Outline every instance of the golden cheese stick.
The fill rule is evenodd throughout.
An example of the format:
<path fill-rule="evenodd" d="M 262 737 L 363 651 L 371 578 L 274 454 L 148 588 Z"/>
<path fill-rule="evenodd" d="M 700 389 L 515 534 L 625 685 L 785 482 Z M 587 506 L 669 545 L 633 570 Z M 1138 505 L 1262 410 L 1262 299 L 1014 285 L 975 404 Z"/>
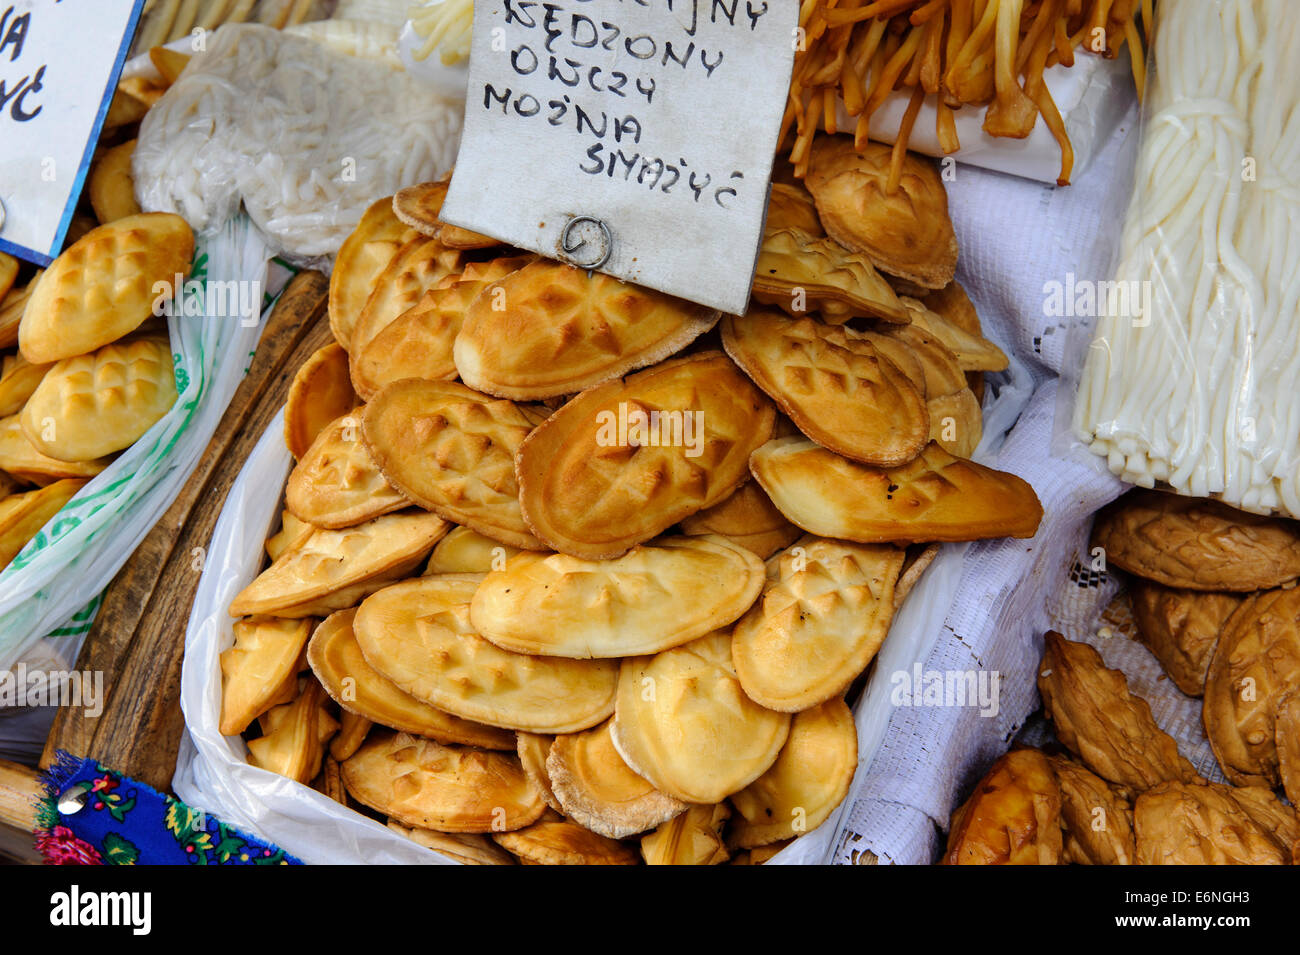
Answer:
<path fill-rule="evenodd" d="M 317 5 L 315 0 L 295 0 L 288 17 L 287 25 L 297 25 L 306 21 L 313 12 Z"/>
<path fill-rule="evenodd" d="M 211 0 L 203 11 L 196 25 L 197 27 L 207 31 L 215 29 L 226 21 L 226 16 L 231 7 L 233 0 Z"/>
<path fill-rule="evenodd" d="M 168 35 L 167 42 L 171 42 L 189 36 L 194 26 L 198 16 L 201 0 L 182 0 L 181 4 Z"/>
<path fill-rule="evenodd" d="M 235 0 L 234 6 L 230 13 L 226 18 L 226 22 L 232 22 L 236 23 L 247 22 L 255 4 L 256 0 Z"/>
<path fill-rule="evenodd" d="M 284 28 L 294 0 L 262 0 L 257 9 L 257 22 L 279 29 Z"/>
<path fill-rule="evenodd" d="M 180 6 L 180 0 L 161 0 L 150 16 L 138 30 L 135 49 L 139 51 L 146 51 L 162 44 L 168 36 Z"/>

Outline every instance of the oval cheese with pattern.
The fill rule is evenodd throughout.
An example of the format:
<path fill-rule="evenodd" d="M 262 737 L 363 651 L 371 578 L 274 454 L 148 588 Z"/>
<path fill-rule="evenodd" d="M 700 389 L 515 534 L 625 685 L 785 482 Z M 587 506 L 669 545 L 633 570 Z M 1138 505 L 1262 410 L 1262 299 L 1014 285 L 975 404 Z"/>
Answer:
<path fill-rule="evenodd" d="M 365 661 L 353 628 L 356 609 L 347 609 L 331 615 L 316 628 L 307 646 L 307 661 L 326 691 L 342 708 L 378 724 L 449 744 L 471 745 L 489 749 L 514 751 L 516 743 L 514 733 L 459 718 L 430 706 L 404 692 Z"/>
<path fill-rule="evenodd" d="M 488 287 L 469 307 L 453 348 L 459 377 L 476 389 L 512 399 L 536 399 L 578 392 L 673 355 L 715 325 L 719 313 L 663 293 L 546 259 L 525 266 Z"/>
<path fill-rule="evenodd" d="M 540 795 L 528 780 L 515 755 L 466 747 L 454 747 L 402 733 L 375 733 L 341 768 L 348 793 L 360 802 L 407 825 L 446 832 L 499 832 L 520 829 L 537 820 L 547 808 Z"/>
<path fill-rule="evenodd" d="M 689 803 L 715 803 L 752 783 L 774 764 L 787 738 L 791 716 L 761 707 L 744 693 L 732 663 L 731 633 L 722 630 L 654 656 L 625 658 L 620 670 L 615 718 L 611 730 L 614 744 L 628 766 L 662 792 Z"/>
<path fill-rule="evenodd" d="M 503 399 L 492 398 L 458 383 L 408 379 L 388 385 L 367 405 L 363 418 L 363 432 L 368 449 L 389 483 L 417 504 L 501 542 L 522 549 L 541 550 L 545 547 L 530 532 L 521 512 L 514 456 L 541 416 L 532 409 Z"/>
<path fill-rule="evenodd" d="M 806 536 L 768 562 L 768 578 L 762 597 L 734 628 L 733 658 L 742 687 L 750 698 L 774 710 L 798 712 L 841 694 L 868 665 L 887 635 L 895 610 L 895 588 L 905 557 L 904 551 L 891 545 L 866 545 Z"/>
<path fill-rule="evenodd" d="M 169 411 L 177 399 L 171 347 L 166 338 L 145 337 L 106 345 L 89 354 L 63 359 L 50 368 L 25 405 L 20 418 L 25 435 L 41 453 L 64 461 L 90 461 L 129 447 Z"/>
<path fill-rule="evenodd" d="M 688 516 L 724 500 L 746 479 L 745 466 L 750 454 L 771 436 L 776 412 L 770 401 L 726 356 L 718 352 L 703 352 L 667 361 L 643 372 L 593 388 L 570 400 L 527 437 L 518 452 L 516 464 L 523 515 L 537 537 L 556 551 L 590 559 L 615 558 Z"/>
<path fill-rule="evenodd" d="M 647 654 L 682 644 L 733 622 L 751 606 L 763 584 L 763 564 L 750 552 L 719 537 L 671 537 L 640 545 L 619 558 L 595 562 L 562 554 L 518 556 L 503 569 L 489 573 L 471 603 L 471 619 L 479 634 L 512 652 L 576 658 L 614 658 Z"/>
<path fill-rule="evenodd" d="M 153 314 L 163 286 L 170 298 L 178 275 L 188 275 L 194 250 L 194 233 L 181 216 L 168 213 L 145 213 L 128 216 L 91 230 L 67 249 L 48 267 L 30 296 L 19 327 L 19 345 L 26 359 L 38 365 L 88 353 L 128 335 Z"/>
<path fill-rule="evenodd" d="M 470 601 L 482 578 L 472 575 L 447 575 L 412 579 L 383 589 L 363 602 L 353 625 L 366 662 L 412 696 L 465 719 L 533 733 L 571 733 L 601 722 L 612 713 L 618 665 L 611 661 L 583 661 L 509 653 L 480 636 L 470 623 Z"/>

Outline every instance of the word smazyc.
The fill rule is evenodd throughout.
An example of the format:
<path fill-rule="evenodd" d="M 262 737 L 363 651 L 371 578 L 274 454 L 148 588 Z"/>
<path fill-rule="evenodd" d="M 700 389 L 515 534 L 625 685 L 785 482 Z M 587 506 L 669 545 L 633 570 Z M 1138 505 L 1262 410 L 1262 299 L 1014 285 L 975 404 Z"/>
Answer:
<path fill-rule="evenodd" d="M 46 65 L 42 64 L 34 73 L 29 72 L 17 80 L 0 74 L 0 116 L 7 110 L 10 117 L 17 122 L 27 122 L 35 118 L 42 110 L 44 106 L 34 102 L 28 103 L 28 97 L 42 91 Z M 0 65 L 17 63 L 22 54 L 31 25 L 32 16 L 30 12 L 13 17 L 16 8 L 10 5 L 0 17 Z"/>

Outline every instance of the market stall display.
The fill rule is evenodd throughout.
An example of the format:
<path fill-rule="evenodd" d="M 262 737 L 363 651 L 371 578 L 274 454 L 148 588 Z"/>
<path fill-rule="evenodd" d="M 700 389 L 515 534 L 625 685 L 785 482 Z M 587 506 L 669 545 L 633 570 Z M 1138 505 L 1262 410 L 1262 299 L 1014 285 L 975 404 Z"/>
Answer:
<path fill-rule="evenodd" d="M 5 556 L 16 556 L 0 606 L 6 612 L 1 660 L 54 671 L 70 666 L 105 597 L 97 595 L 177 495 L 247 367 L 245 359 L 257 342 L 259 315 L 291 273 L 278 265 L 268 270 L 263 234 L 227 203 L 217 218 L 196 216 L 192 203 L 177 214 L 146 211 L 148 187 L 178 189 L 179 171 L 149 168 L 147 158 L 160 148 L 176 150 L 180 142 L 158 112 L 205 80 L 204 56 L 231 27 L 170 48 L 155 47 L 126 66 L 88 181 L 86 210 L 105 223 L 94 231 L 94 219 L 79 213 L 69 234 L 72 244 L 41 287 L 29 269 L 3 268 L 4 307 L 6 337 L 30 352 L 39 365 L 18 356 L 5 360 L 5 452 L 20 475 L 69 478 L 50 490 L 8 504 Z M 378 28 L 372 24 L 330 20 L 302 37 L 285 37 L 283 42 L 297 44 L 295 65 L 308 71 L 330 67 L 360 90 L 376 94 L 401 78 L 395 67 L 327 51 L 350 42 L 360 56 Z M 111 399 L 101 410 L 113 418 L 87 428 L 86 401 L 71 393 L 62 371 L 37 390 L 38 375 L 55 359 L 47 344 L 54 341 L 59 360 L 75 364 L 92 339 L 111 360 L 68 373 L 92 372 L 102 384 L 100 396 L 116 394 L 110 372 L 122 367 L 121 386 L 140 410 L 132 414 Z M 39 441 L 80 439 L 75 453 L 103 452 L 90 460 L 24 468 L 27 434 L 21 427 L 24 415 Z M 144 263 L 137 275 L 129 264 L 111 294 L 143 297 L 143 307 L 107 307 L 96 283 L 115 280 L 106 263 L 119 254 L 118 263 Z M 153 418 L 167 410 L 158 427 L 111 465 L 105 439 L 141 431 Z M 454 147 L 454 133 L 440 121 L 451 114 L 439 99 L 430 106 L 440 120 L 420 140 L 437 148 Z M 172 223 L 174 233 L 197 231 L 197 251 L 133 226 L 137 223 Z M 107 475 L 67 502 L 76 483 L 109 467 Z M 334 199 L 347 196 L 348 170 L 340 167 Z M 39 750 L 39 740 L 21 737 L 11 752 Z M 153 368 L 160 387 L 146 394 L 143 368 Z M 346 206 L 326 218 L 353 226 Z M 78 307 L 75 283 L 85 278 L 85 308 Z M 142 774 L 157 783 L 171 774 L 151 767 Z M 175 724 L 160 732 L 172 741 L 160 751 L 174 751 Z M 418 170 L 431 159 L 406 156 L 407 166 Z M 59 574 L 72 559 L 85 571 L 80 574 Z M 127 324 L 148 316 L 149 322 L 133 333 Z M 101 339 L 131 333 L 119 346 Z M 32 535 L 36 538 L 24 554 L 16 553 Z M 66 426 L 70 407 L 79 425 Z M 170 293 L 160 296 L 158 283 L 165 281 Z M 363 164 L 362 174 L 376 175 L 376 169 Z M 124 357 L 111 349 L 132 348 Z"/>
<path fill-rule="evenodd" d="M 123 863 L 177 854 L 216 864 L 1300 864 L 1300 544 L 1294 474 L 1285 146 L 1294 110 L 1287 57 L 1298 17 L 1283 0 L 801 0 L 791 56 L 764 10 L 669 4 L 673 39 L 621 33 L 601 2 L 491 5 L 468 0 L 148 0 L 63 250 L 43 271 L 0 254 L 0 749 L 27 713 L 8 690 L 20 667 L 101 675 L 100 707 L 60 706 L 36 777 L 0 761 L 0 823 L 34 829 L 49 861 Z M 699 56 L 699 101 L 624 76 L 685 130 L 717 66 L 781 43 L 781 97 L 751 96 L 774 137 L 732 179 L 763 187 L 736 268 L 714 262 L 719 288 L 754 267 L 748 308 L 727 315 L 700 285 L 637 285 L 607 262 L 616 241 L 647 269 L 651 250 L 627 227 L 660 180 L 597 228 L 527 246 L 500 196 L 542 229 L 527 189 L 482 196 L 477 219 L 463 202 L 489 165 L 473 110 L 501 110 L 490 148 L 562 177 L 535 191 L 570 202 L 559 159 L 510 125 L 526 101 L 482 85 L 547 69 L 519 58 L 558 37 L 597 66 L 550 59 L 551 110 L 578 103 L 598 144 L 644 186 L 639 119 L 597 126 L 589 104 L 622 111 L 613 65 L 687 71 Z M 473 29 L 505 19 L 519 47 L 482 72 L 488 39 Z M 130 786 L 156 820 L 150 836 L 108 813 Z M 713 263 L 683 213 L 678 246 Z M 607 257 L 588 269 L 575 251 L 602 240 Z"/>
<path fill-rule="evenodd" d="M 995 765 L 967 802 L 954 811 L 944 861 L 949 864 L 994 864 L 1017 860 L 1034 864 L 1294 864 L 1300 840 L 1295 808 L 1294 702 L 1297 612 L 1291 560 L 1295 522 L 1243 513 L 1214 502 L 1137 489 L 1099 512 L 1091 540 L 1096 552 L 1131 575 L 1128 592 L 1091 644 L 1048 632 L 1037 679 L 1051 733 L 1035 733 Z M 1104 664 L 1098 645 L 1120 666 Z"/>
<path fill-rule="evenodd" d="M 28 515 L 8 530 L 4 587 L 0 592 L 0 664 L 70 662 L 89 624 L 70 619 L 98 602 L 97 595 L 166 508 L 204 447 L 244 369 L 236 354 L 254 344 L 261 301 L 247 301 L 246 324 L 217 313 L 217 305 L 194 291 L 201 281 L 234 282 L 265 267 L 248 229 L 232 226 L 221 236 L 196 239 L 188 223 L 174 215 L 134 213 L 121 199 L 122 171 L 106 176 L 104 154 L 93 175 L 102 216 L 127 211 L 127 216 L 78 229 L 79 236 L 52 264 L 6 294 L 3 307 L 14 319 L 5 337 L 18 351 L 7 355 L 3 390 L 7 414 L 0 426 L 0 470 L 25 485 L 75 481 L 10 508 Z M 53 515 L 41 510 L 55 492 L 76 490 Z M 67 624 L 54 642 L 41 640 Z"/>
<path fill-rule="evenodd" d="M 414 197 L 439 195 L 423 185 L 396 195 L 391 215 L 425 230 L 403 238 L 374 207 L 348 241 L 332 282 L 335 302 L 366 302 L 331 319 L 348 333 L 350 367 L 384 370 L 373 346 L 395 326 L 450 362 L 439 378 L 393 380 L 319 430 L 289 477 L 281 529 L 267 542 L 274 562 L 230 601 L 234 643 L 204 606 L 197 609 L 205 650 L 191 649 L 195 685 L 213 684 L 200 668 L 214 637 L 223 644 L 221 694 L 186 703 L 209 760 L 208 699 L 220 703 L 223 734 L 259 724 L 247 743 L 249 762 L 359 803 L 400 827 L 486 835 L 510 849 L 517 829 L 549 844 L 589 828 L 569 858 L 613 852 L 618 842 L 668 825 L 692 803 L 735 807 L 733 822 L 712 830 L 734 850 L 755 849 L 815 829 L 838 808 L 856 771 L 857 732 L 842 696 L 884 641 L 893 612 L 934 554 L 927 542 L 1033 532 L 1042 516 L 1032 489 L 1016 478 L 955 457 L 933 442 L 924 396 L 969 392 L 967 373 L 1007 362 L 972 322 L 964 332 L 917 303 L 936 335 L 900 322 L 910 311 L 863 331 L 810 316 L 727 318 L 720 340 L 742 367 L 701 337 L 718 319 L 665 296 L 502 249 L 460 250 L 445 243 L 435 214 L 413 214 Z M 909 397 L 919 426 L 913 446 L 897 450 L 884 424 L 859 436 L 850 454 L 920 469 L 910 478 L 878 464 L 880 508 L 893 511 L 861 545 L 781 531 L 781 509 L 797 526 L 801 503 L 835 502 L 834 481 L 765 498 L 766 453 L 804 439 L 775 409 L 790 408 L 813 434 L 832 437 L 869 395 L 886 400 L 886 386 Z M 675 525 L 725 504 L 742 487 L 782 537 L 754 555 L 756 525 L 741 521 L 738 538 L 673 535 Z M 501 824 L 473 814 L 495 798 L 471 777 L 493 758 L 546 796 Z M 773 358 L 760 376 L 761 330 L 775 321 L 802 330 L 796 367 Z M 844 755 L 823 793 L 804 788 L 807 766 L 830 748 Z M 936 421 L 939 441 L 979 443 L 979 410 L 973 419 Z M 811 195 L 787 188 L 804 210 L 805 233 L 772 218 L 768 230 L 806 237 L 822 231 Z M 825 450 L 799 473 L 844 466 L 874 470 Z M 926 501 L 932 469 L 948 471 L 937 501 Z M 758 822 L 786 804 L 799 810 L 781 824 Z M 302 619 L 323 617 L 307 644 L 304 672 Z M 493 261 L 511 264 L 495 282 L 480 277 Z M 944 217 L 942 201 L 921 206 L 916 217 Z M 494 756 L 501 729 L 519 752 Z M 488 331 L 504 310 L 511 338 Z M 603 755 L 574 767 L 566 761 L 592 748 Z M 815 646 L 820 663 L 805 670 L 797 662 Z M 286 415 L 286 435 L 301 434 L 296 412 Z M 341 790 L 329 785 L 331 761 L 340 765 Z M 858 630 L 864 612 L 877 620 L 868 633 Z M 569 821 L 541 816 L 543 801 Z M 964 341 L 960 359 L 941 338 Z M 817 616 L 789 616 L 807 601 Z M 318 685 L 341 707 L 333 716 Z M 676 431 L 648 433 L 667 419 Z M 431 551 L 423 576 L 409 576 Z"/>
<path fill-rule="evenodd" d="M 1295 777 L 1295 637 L 1294 536 L 1300 529 L 1291 521 L 1253 517 L 1209 501 L 1193 501 L 1139 490 L 1099 517 L 1094 539 L 1123 568 L 1143 579 L 1135 589 L 1134 610 L 1140 634 L 1172 677 L 1190 696 L 1204 696 L 1204 727 L 1222 771 L 1234 784 L 1284 790 L 1290 800 L 1300 796 L 1300 778 Z M 1224 559 L 1224 551 L 1241 548 L 1245 553 Z"/>

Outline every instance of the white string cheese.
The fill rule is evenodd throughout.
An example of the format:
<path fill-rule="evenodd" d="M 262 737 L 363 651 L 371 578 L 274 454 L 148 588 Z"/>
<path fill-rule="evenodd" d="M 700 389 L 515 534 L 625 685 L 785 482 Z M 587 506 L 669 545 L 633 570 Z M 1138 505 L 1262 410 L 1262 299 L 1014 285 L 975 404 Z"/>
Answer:
<path fill-rule="evenodd" d="M 278 251 L 305 260 L 334 253 L 371 202 L 404 186 L 437 178 L 454 163 L 462 120 L 461 105 L 431 93 L 403 72 L 376 61 L 338 54 L 314 41 L 256 25 L 226 25 L 214 33 L 207 47 L 144 119 L 132 163 L 138 201 L 147 210 L 177 212 L 198 231 L 218 227 L 243 206 Z"/>
<path fill-rule="evenodd" d="M 1300 216 L 1300 4 L 1285 0 L 1180 0 L 1160 6 L 1153 52 L 1156 67 L 1132 200 L 1122 236 L 1116 281 L 1149 283 L 1151 311 L 1139 318 L 1101 311 L 1080 384 L 1073 422 L 1077 435 L 1125 481 L 1147 487 L 1163 481 L 1182 494 L 1216 497 L 1249 511 L 1300 516 L 1300 242 L 1292 223 Z"/>

